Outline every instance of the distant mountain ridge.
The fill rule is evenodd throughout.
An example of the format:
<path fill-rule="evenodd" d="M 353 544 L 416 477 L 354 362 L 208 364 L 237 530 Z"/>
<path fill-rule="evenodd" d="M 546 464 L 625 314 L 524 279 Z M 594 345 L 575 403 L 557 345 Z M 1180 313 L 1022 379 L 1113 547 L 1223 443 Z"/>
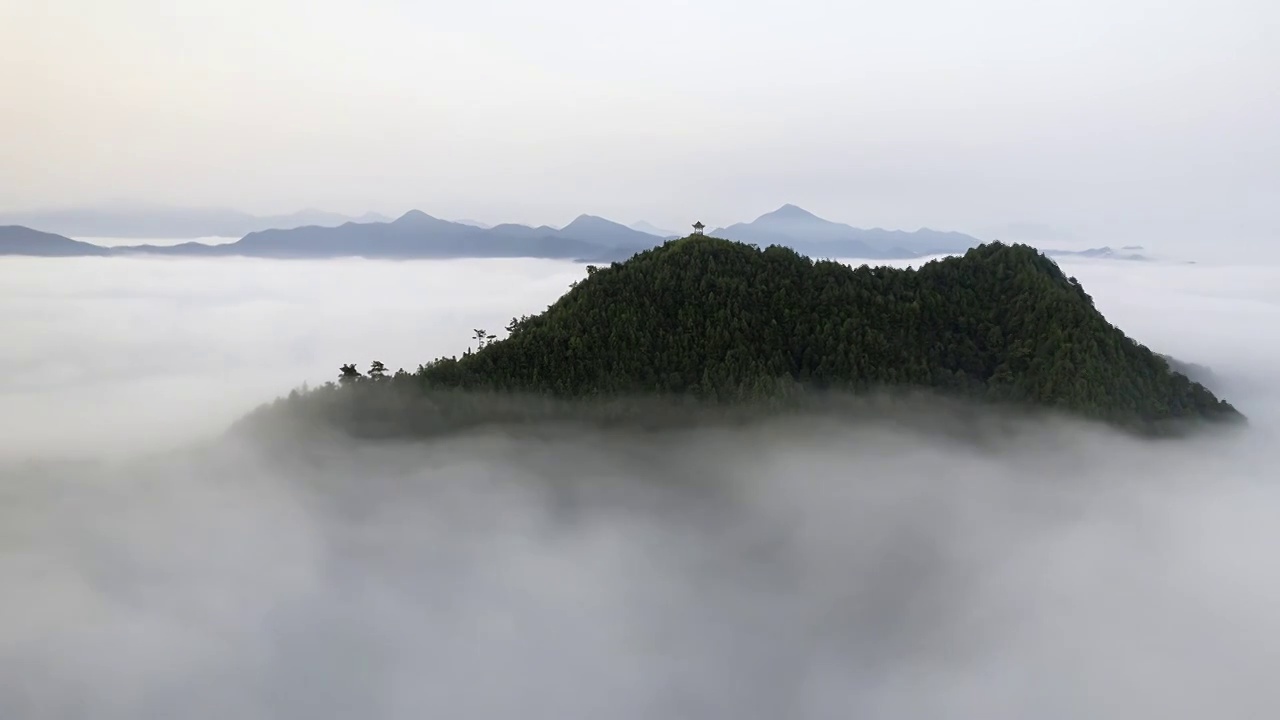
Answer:
<path fill-rule="evenodd" d="M 38 231 L 22 226 L 0 226 L 0 255 L 23 255 L 49 257 L 90 256 L 110 255 L 110 249 L 64 237 L 60 235 Z"/>
<path fill-rule="evenodd" d="M 1104 247 L 1092 248 L 1077 251 L 1067 250 L 1047 249 L 1043 251 L 1047 256 L 1062 256 L 1120 260 L 1141 261 L 1151 260 L 1147 256 L 1134 252 L 1121 252 L 1105 246 Z M 1125 251 L 1142 249 L 1141 246 L 1127 246 L 1121 249 Z"/>
<path fill-rule="evenodd" d="M 981 243 L 978 239 L 962 233 L 937 231 L 925 228 L 912 232 L 877 228 L 863 229 L 826 220 L 792 204 L 787 204 L 748 223 L 739 223 L 711 231 L 709 235 L 753 244 L 763 247 L 775 244 L 785 246 L 814 257 L 838 257 L 880 259 L 908 258 L 962 252 Z"/>
<path fill-rule="evenodd" d="M 16 225 L 40 228 L 44 231 L 69 236 L 154 239 L 167 238 L 238 237 L 260 230 L 309 226 L 334 226 L 349 222 L 384 222 L 390 219 L 377 213 L 367 213 L 357 217 L 313 209 L 306 209 L 290 214 L 260 216 L 225 208 L 193 208 L 121 206 L 100 208 L 74 208 L 0 213 L 0 225 Z"/>
<path fill-rule="evenodd" d="M 595 216 L 582 215 L 562 229 L 506 224 L 486 228 L 440 219 L 414 209 L 389 223 L 347 223 L 337 227 L 305 227 L 286 230 L 269 230 L 251 233 L 235 243 L 224 246 L 220 253 L 266 257 L 326 257 L 353 256 L 399 258 L 524 257 L 598 260 L 620 254 L 631 255 L 662 240 Z M 193 250 L 183 249 L 170 254 L 188 254 Z"/>
<path fill-rule="evenodd" d="M 414 209 L 392 221 L 363 223 L 347 222 L 333 227 L 311 226 L 250 232 L 234 243 L 212 245 L 192 241 L 171 246 L 144 244 L 108 248 L 18 226 L 0 228 L 0 255 L 56 256 L 89 255 L 245 256 L 279 258 L 324 258 L 357 256 L 376 258 L 447 258 L 526 257 L 606 262 L 623 259 L 662 242 L 661 238 L 594 216 L 583 214 L 563 228 L 506 224 L 486 228 L 437 218 Z"/>
<path fill-rule="evenodd" d="M 270 228 L 248 232 L 235 242 L 215 246 L 192 241 L 171 246 L 144 244 L 105 248 L 52 234 L 45 243 L 31 240 L 0 242 L 0 254 L 43 255 L 123 255 L 140 253 L 175 256 L 238 256 L 288 258 L 370 257 L 393 258 L 533 257 L 603 263 L 624 260 L 641 251 L 654 247 L 675 235 L 658 235 L 592 215 L 582 214 L 562 228 L 507 223 L 485 228 L 471 221 L 446 221 L 416 209 L 393 220 L 366 222 L 347 221 L 334 225 L 313 224 L 289 228 Z M 865 230 L 825 220 L 794 205 L 785 205 L 750 222 L 731 225 L 707 234 L 764 246 L 779 245 L 818 257 L 882 259 L 908 258 L 960 252 L 977 245 L 980 240 L 964 234 L 923 229 L 912 232 L 878 229 Z"/>

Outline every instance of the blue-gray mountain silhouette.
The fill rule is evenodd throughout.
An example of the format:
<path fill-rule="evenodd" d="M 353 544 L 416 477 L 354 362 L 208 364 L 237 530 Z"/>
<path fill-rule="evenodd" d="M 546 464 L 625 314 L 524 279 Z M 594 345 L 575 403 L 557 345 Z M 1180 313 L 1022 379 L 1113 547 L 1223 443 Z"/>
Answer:
<path fill-rule="evenodd" d="M 795 205 L 787 204 L 774 211 L 761 216 L 749 223 L 739 223 L 707 232 L 712 236 L 756 244 L 762 247 L 769 245 L 783 245 L 813 257 L 886 259 L 915 257 L 961 252 L 979 244 L 979 240 L 963 233 L 937 231 L 925 228 L 912 232 L 877 228 L 863 229 L 823 219 Z"/>
<path fill-rule="evenodd" d="M 485 228 L 440 219 L 414 209 L 390 223 L 348 223 L 335 227 L 305 227 L 286 230 L 268 230 L 249 234 L 237 242 L 222 247 L 222 253 L 269 257 L 326 257 L 349 256 L 399 258 L 518 257 L 598 260 L 613 256 L 626 257 L 659 243 L 661 239 L 594 216 L 582 215 L 562 229 L 506 224 Z M 191 250 L 175 248 L 174 252 L 160 251 L 166 254 L 188 254 Z"/>
<path fill-rule="evenodd" d="M 234 243 L 213 245 L 191 242 L 171 246 L 141 245 L 104 248 L 55 236 L 64 242 L 13 243 L 9 254 L 46 255 L 123 255 L 140 253 L 185 256 L 240 256 L 286 258 L 370 257 L 375 258 L 457 258 L 526 257 L 578 260 L 599 263 L 619 261 L 662 243 L 664 238 L 592 215 L 581 215 L 563 228 L 504 224 L 488 228 L 440 219 L 415 209 L 389 222 L 345 222 L 336 226 L 315 225 L 250 232 Z M 960 233 L 923 230 L 908 232 L 877 229 L 865 230 L 827 221 L 791 204 L 750 222 L 733 225 L 707 234 L 763 245 L 783 245 L 813 256 L 879 259 L 908 258 L 962 251 L 979 243 L 977 239 Z"/>
<path fill-rule="evenodd" d="M 385 221 L 390 219 L 372 212 L 356 218 L 312 208 L 284 215 L 259 216 L 227 208 L 189 208 L 121 204 L 105 207 L 72 208 L 0 213 L 0 225 L 21 225 L 67 236 L 125 238 L 160 238 L 241 237 L 252 232 L 274 228 L 291 228 L 314 225 L 333 226 L 352 221 L 365 223 Z"/>
<path fill-rule="evenodd" d="M 1138 253 L 1128 252 L 1118 252 L 1109 246 L 1080 250 L 1071 250 L 1049 249 L 1043 250 L 1046 255 L 1053 256 L 1083 257 L 1090 258 L 1137 261 L 1146 261 L 1151 259 L 1146 256 Z M 1141 249 L 1141 246 L 1127 246 L 1121 250 Z"/>
<path fill-rule="evenodd" d="M 82 256 L 98 256 L 110 254 L 110 249 L 91 244 L 70 239 L 63 236 L 39 231 L 21 226 L 0 226 L 0 255 L 19 255 L 53 257 Z"/>

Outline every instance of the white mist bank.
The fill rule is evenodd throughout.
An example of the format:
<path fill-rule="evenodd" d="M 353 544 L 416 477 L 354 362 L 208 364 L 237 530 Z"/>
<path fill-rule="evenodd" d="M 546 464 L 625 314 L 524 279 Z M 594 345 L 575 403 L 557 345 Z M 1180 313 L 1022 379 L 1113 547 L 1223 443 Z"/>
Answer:
<path fill-rule="evenodd" d="M 126 453 L 145 447 L 167 447 L 216 434 L 247 411 L 306 382 L 315 384 L 337 378 L 339 364 L 354 362 L 365 368 L 374 359 L 410 370 L 436 356 L 463 352 L 476 327 L 499 331 L 514 316 L 541 311 L 584 273 L 582 266 L 551 261 L 278 261 L 238 258 L 202 259 L 138 258 L 0 259 L 0 311 L 7 341 L 0 343 L 0 363 L 8 371 L 0 376 L 0 459 L 48 455 Z"/>
<path fill-rule="evenodd" d="M 5 479 L 0 555 L 0 716 L 30 718 L 376 718 L 457 717 L 907 718 L 1260 717 L 1280 702 L 1273 682 L 1280 582 L 1269 556 L 1279 540 L 1274 446 L 1247 435 L 1173 443 L 1146 443 L 1067 423 L 1037 422 L 979 448 L 876 423 L 851 425 L 829 421 L 768 424 L 744 429 L 619 436 L 580 430 L 531 442 L 488 431 L 433 443 L 272 447 L 272 440 L 113 465 L 29 468 Z"/>
<path fill-rule="evenodd" d="M 525 261 L 410 262 L 114 259 L 5 261 L 0 308 L 9 341 L 0 350 L 0 549 L 0 716 L 29 719 L 238 718 L 830 718 L 1254 718 L 1280 707 L 1275 637 L 1280 636 L 1280 577 L 1269 557 L 1280 542 L 1276 397 L 1271 378 L 1280 354 L 1280 275 L 1275 268 L 1066 263 L 1110 320 L 1157 351 L 1209 366 L 1224 379 L 1219 391 L 1253 420 L 1243 433 L 1153 444 L 1066 421 L 1036 421 L 976 447 L 886 422 L 791 421 L 738 429 L 624 436 L 582 429 L 531 441 L 491 431 L 428 443 L 287 445 L 271 437 L 157 454 L 159 450 L 212 436 L 247 409 L 303 381 L 327 381 L 342 362 L 381 359 L 394 368 L 463 350 L 472 327 L 500 328 L 511 316 L 539 311 L 584 273 L 579 265 Z"/>
<path fill-rule="evenodd" d="M 231 237 L 223 236 L 207 236 L 191 238 L 145 238 L 89 236 L 77 235 L 71 238 L 103 247 L 115 247 L 145 245 L 160 246 L 173 246 L 190 242 L 212 245 L 230 244 L 239 240 L 240 236 Z"/>

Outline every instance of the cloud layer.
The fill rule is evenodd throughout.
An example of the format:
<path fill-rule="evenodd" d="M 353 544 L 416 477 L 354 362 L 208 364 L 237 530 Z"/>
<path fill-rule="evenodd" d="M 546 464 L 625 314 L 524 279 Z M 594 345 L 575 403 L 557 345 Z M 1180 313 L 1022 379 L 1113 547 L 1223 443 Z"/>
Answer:
<path fill-rule="evenodd" d="M 29 718 L 650 717 L 1101 718 L 1256 717 L 1280 703 L 1272 674 L 1280 583 L 1267 554 L 1280 540 L 1274 521 L 1277 408 L 1269 377 L 1280 355 L 1276 268 L 1068 264 L 1110 319 L 1159 351 L 1211 366 L 1253 425 L 1242 435 L 1148 444 L 1068 421 L 1043 421 L 965 444 L 912 423 L 802 419 L 745 428 L 631 436 L 580 428 L 528 438 L 494 430 L 431 444 L 278 443 L 271 437 L 165 450 L 177 442 L 205 438 L 238 412 L 303 380 L 323 381 L 346 359 L 407 365 L 464 348 L 469 328 L 541 308 L 583 271 L 568 264 L 517 262 L 414 263 L 110 260 L 13 263 L 21 282 L 0 289 L 0 308 L 24 342 L 4 345 L 0 529 L 0 716 Z"/>

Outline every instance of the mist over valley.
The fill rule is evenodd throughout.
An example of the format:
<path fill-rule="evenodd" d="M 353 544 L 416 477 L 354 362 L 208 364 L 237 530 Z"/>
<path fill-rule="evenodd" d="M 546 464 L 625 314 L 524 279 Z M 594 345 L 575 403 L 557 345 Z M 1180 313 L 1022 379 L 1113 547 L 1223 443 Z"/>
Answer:
<path fill-rule="evenodd" d="M 613 716 L 618 717 L 1257 717 L 1280 703 L 1271 681 L 1280 583 L 1266 556 L 1275 543 L 1277 398 L 1272 377 L 1280 357 L 1280 268 L 1267 265 L 1196 265 L 1060 259 L 1110 321 L 1153 350 L 1212 370 L 1211 389 L 1250 418 L 1246 427 L 1177 440 L 1146 440 L 1067 416 L 1022 418 L 941 399 L 854 400 L 863 410 L 846 416 L 794 415 L 739 424 L 637 431 L 570 422 L 541 428 L 481 427 L 434 440 L 362 441 L 341 435 L 225 434 L 247 411 L 300 385 L 337 380 L 339 363 L 382 360 L 391 370 L 466 351 L 474 328 L 492 328 L 551 304 L 585 275 L 582 264 L 550 260 L 322 261 L 112 257 L 5 259 L 0 308 L 11 341 L 0 347 L 0 478 L 0 568 L 8 589 L 0 601 L 0 716 L 31 718 L 340 718 Z"/>

